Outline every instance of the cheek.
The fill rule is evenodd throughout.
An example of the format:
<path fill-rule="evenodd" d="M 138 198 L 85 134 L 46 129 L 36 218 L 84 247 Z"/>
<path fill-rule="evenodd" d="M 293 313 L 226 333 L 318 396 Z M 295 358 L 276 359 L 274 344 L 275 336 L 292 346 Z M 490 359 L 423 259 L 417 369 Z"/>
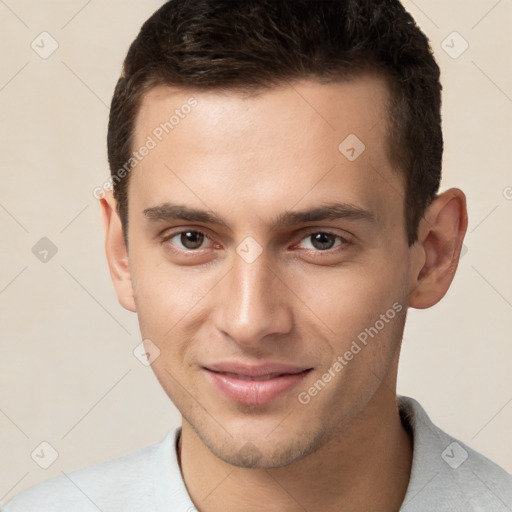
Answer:
<path fill-rule="evenodd" d="M 195 325 L 202 320 L 197 318 L 198 310 L 197 306 L 204 294 L 204 290 L 195 281 L 193 276 L 184 276 L 164 264 L 151 266 L 146 258 L 138 265 L 134 263 L 134 278 L 135 298 L 140 329 L 143 339 L 150 339 L 158 349 L 158 356 L 152 364 L 152 369 L 162 386 L 173 399 L 179 402 L 179 394 L 176 390 L 181 387 L 177 384 L 185 380 L 187 353 L 193 333 L 187 331 L 186 327 L 192 321 Z"/>
<path fill-rule="evenodd" d="M 211 279 L 205 279 L 203 274 L 193 269 L 180 270 L 166 261 L 162 261 L 162 257 L 157 258 L 151 257 L 155 251 L 148 250 L 144 253 L 134 254 L 131 260 L 132 279 L 137 312 L 143 335 L 161 340 L 165 338 L 181 319 L 188 318 L 196 313 L 197 307 L 208 293 L 214 284 L 210 283 Z"/>
<path fill-rule="evenodd" d="M 354 267 L 342 267 L 336 270 L 330 269 L 302 277 L 299 294 L 305 304 L 328 328 L 336 333 L 346 332 L 372 324 L 396 302 L 402 300 L 405 287 L 403 273 L 396 270 L 401 266 L 395 264 L 392 269 L 387 265 L 374 262 L 370 265 Z"/>

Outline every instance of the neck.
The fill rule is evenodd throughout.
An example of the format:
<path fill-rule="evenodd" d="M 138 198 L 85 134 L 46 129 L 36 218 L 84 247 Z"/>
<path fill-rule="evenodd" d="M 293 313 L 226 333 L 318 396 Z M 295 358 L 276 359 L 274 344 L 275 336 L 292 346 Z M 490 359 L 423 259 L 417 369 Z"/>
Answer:
<path fill-rule="evenodd" d="M 395 396 L 387 390 L 378 392 L 346 429 L 339 433 L 314 453 L 288 466 L 269 469 L 249 469 L 232 466 L 212 454 L 188 423 L 184 419 L 180 441 L 180 461 L 183 477 L 192 499 L 200 512 L 217 512 L 260 511 L 263 503 L 266 511 L 290 512 L 300 510 L 330 512 L 345 510 L 356 512 L 371 510 L 395 512 L 400 508 L 408 486 L 412 458 L 412 441 L 402 425 L 396 404 Z"/>

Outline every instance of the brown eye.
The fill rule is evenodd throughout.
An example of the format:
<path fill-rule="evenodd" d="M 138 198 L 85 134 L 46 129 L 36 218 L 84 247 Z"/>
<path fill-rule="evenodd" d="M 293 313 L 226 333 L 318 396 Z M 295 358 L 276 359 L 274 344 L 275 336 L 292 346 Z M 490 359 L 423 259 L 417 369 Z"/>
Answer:
<path fill-rule="evenodd" d="M 180 243 L 187 249 L 192 250 L 200 248 L 203 243 L 205 238 L 205 234 L 195 231 L 186 231 L 175 236 L 179 236 Z"/>

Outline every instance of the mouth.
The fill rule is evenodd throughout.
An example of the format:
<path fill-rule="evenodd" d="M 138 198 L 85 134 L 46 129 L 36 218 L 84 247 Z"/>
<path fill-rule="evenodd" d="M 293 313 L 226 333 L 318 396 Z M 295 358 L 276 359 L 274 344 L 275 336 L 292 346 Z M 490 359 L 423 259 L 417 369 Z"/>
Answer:
<path fill-rule="evenodd" d="M 291 375 L 286 373 L 277 373 L 254 377 L 246 375 L 239 374 L 233 373 L 215 372 L 226 376 L 234 379 L 252 381 L 262 381 L 269 380 L 274 378 L 281 377 L 287 375 Z"/>
<path fill-rule="evenodd" d="M 301 382 L 310 372 L 313 368 L 308 368 L 279 364 L 268 364 L 256 366 L 244 365 L 236 363 L 221 363 L 202 368 L 211 385 L 227 399 L 242 404 L 256 406 L 267 404 L 289 392 Z"/>

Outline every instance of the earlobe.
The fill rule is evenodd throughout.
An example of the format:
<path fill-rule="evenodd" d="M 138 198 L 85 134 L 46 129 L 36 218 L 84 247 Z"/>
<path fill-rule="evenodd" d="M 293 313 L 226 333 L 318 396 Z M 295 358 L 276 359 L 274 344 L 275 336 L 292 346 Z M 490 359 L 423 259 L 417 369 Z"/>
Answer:
<path fill-rule="evenodd" d="M 122 226 L 117 209 L 117 203 L 111 192 L 107 192 L 100 200 L 103 224 L 105 233 L 105 249 L 111 277 L 120 303 L 124 308 L 135 313 L 136 309 L 133 293 L 131 274 L 129 264 L 128 252 L 124 238 Z"/>
<path fill-rule="evenodd" d="M 413 250 L 422 252 L 421 264 L 413 268 L 413 285 L 409 297 L 409 305 L 414 308 L 423 309 L 435 305 L 447 292 L 456 272 L 463 242 L 467 227 L 467 218 L 466 199 L 464 193 L 458 189 L 450 189 L 437 197 L 427 209 L 419 227 L 419 238 Z"/>

